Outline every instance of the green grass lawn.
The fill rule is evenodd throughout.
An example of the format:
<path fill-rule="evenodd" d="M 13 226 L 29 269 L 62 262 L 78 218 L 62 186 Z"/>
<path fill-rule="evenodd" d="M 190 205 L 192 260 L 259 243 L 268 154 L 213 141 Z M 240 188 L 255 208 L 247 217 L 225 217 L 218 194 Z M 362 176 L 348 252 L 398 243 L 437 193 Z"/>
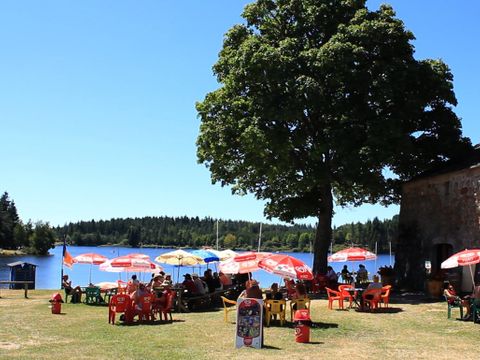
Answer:
<path fill-rule="evenodd" d="M 281 327 L 276 324 L 265 329 L 265 349 L 234 349 L 234 313 L 229 313 L 232 323 L 224 323 L 222 310 L 206 312 L 173 314 L 174 322 L 135 325 L 129 326 L 108 324 L 108 308 L 104 306 L 90 306 L 82 304 L 62 304 L 62 315 L 51 314 L 48 300 L 53 291 L 35 290 L 29 291 L 29 299 L 23 299 L 23 290 L 7 290 L 1 289 L 0 297 L 0 359 L 229 359 L 419 359 L 445 359 L 450 358 L 479 359 L 480 325 L 469 322 L 447 320 L 447 311 L 445 302 L 409 304 L 392 301 L 389 312 L 375 313 L 362 313 L 351 310 L 327 310 L 327 300 L 312 300 L 312 319 L 315 323 L 312 329 L 309 344 L 295 343 L 294 328 L 289 325 Z M 453 315 L 459 316 L 456 308 Z"/>

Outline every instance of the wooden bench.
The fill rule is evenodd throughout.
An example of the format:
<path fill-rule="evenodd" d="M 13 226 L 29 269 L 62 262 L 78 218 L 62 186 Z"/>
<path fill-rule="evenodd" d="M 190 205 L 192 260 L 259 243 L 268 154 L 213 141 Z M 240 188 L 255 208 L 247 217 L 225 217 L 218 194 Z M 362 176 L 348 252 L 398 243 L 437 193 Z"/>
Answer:
<path fill-rule="evenodd" d="M 1 282 L 0 280 L 0 284 L 23 284 L 24 286 L 24 297 L 27 298 L 28 298 L 28 285 L 33 284 L 35 283 L 32 281 L 8 281 L 2 280 Z"/>

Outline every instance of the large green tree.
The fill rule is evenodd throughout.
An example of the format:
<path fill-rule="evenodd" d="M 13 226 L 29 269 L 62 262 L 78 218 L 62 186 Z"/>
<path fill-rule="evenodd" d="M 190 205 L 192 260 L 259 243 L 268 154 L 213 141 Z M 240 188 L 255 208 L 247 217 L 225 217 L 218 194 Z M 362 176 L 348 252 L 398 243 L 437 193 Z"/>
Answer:
<path fill-rule="evenodd" d="M 55 234 L 53 230 L 48 223 L 37 222 L 33 231 L 30 242 L 31 246 L 31 250 L 34 254 L 41 255 L 48 255 L 48 250 L 54 248 L 56 239 Z"/>
<path fill-rule="evenodd" d="M 226 34 L 219 58 L 213 69 L 220 85 L 218 89 L 207 94 L 204 100 L 196 105 L 201 122 L 197 145 L 198 160 L 210 169 L 212 181 L 231 186 L 233 192 L 239 194 L 250 192 L 260 199 L 266 200 L 265 214 L 290 222 L 295 219 L 313 216 L 318 219 L 314 248 L 314 271 L 324 272 L 327 265 L 327 254 L 332 235 L 331 222 L 335 200 L 339 205 L 370 203 L 390 204 L 399 200 L 399 182 L 469 150 L 470 142 L 462 137 L 460 121 L 451 109 L 456 103 L 450 69 L 441 60 L 418 60 L 414 58 L 413 34 L 405 28 L 390 6 L 385 5 L 376 11 L 367 10 L 364 0 L 258 0 L 243 9 L 244 24 L 236 25 Z"/>

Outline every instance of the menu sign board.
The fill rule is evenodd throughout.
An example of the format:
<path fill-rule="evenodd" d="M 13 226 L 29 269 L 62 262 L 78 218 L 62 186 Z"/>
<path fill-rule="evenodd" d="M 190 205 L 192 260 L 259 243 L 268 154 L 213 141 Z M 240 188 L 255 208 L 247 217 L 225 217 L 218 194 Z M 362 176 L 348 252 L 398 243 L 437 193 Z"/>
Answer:
<path fill-rule="evenodd" d="M 263 328 L 263 299 L 243 298 L 239 298 L 237 301 L 237 311 L 236 334 L 236 349 L 244 346 L 257 348 L 261 348 L 262 344 Z"/>

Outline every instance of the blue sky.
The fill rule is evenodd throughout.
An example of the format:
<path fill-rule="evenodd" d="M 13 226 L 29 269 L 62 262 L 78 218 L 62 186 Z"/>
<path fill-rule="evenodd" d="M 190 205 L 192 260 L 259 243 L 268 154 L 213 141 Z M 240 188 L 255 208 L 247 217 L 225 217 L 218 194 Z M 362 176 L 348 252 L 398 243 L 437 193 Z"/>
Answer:
<path fill-rule="evenodd" d="M 240 15 L 247 0 L 131 1 L 47 1 L 25 1 L 0 2 L 0 128 L 1 152 L 0 192 L 7 191 L 15 202 L 22 220 L 43 220 L 55 225 L 82 220 L 153 216 L 193 216 L 256 221 L 267 221 L 263 215 L 263 203 L 252 196 L 232 196 L 229 189 L 211 184 L 208 169 L 196 163 L 196 140 L 199 124 L 194 104 L 218 86 L 211 70 L 221 48 L 223 35 L 233 25 L 242 21 Z M 478 68 L 480 28 L 477 17 L 480 13 L 480 2 L 471 0 L 460 2 L 452 0 L 436 0 L 408 1 L 396 0 L 389 2 L 417 39 L 414 43 L 417 58 L 441 58 L 450 66 L 455 77 L 455 90 L 459 103 L 455 111 L 463 120 L 464 134 L 478 144 L 480 136 L 476 107 L 479 97 L 480 72 Z M 398 207 L 364 206 L 358 208 L 335 209 L 334 225 L 375 218 L 389 218 L 398 212 Z M 384 1 L 368 1 L 368 6 L 375 10 Z"/>

